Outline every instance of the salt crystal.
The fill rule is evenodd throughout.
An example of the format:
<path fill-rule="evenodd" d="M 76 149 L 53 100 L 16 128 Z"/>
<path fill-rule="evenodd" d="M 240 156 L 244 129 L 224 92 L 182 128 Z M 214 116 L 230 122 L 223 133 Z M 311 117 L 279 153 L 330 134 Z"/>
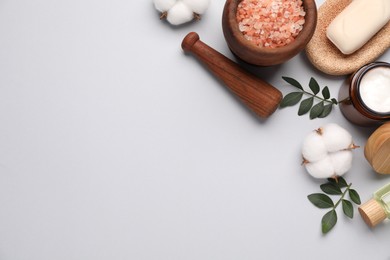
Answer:
<path fill-rule="evenodd" d="M 305 12 L 301 0 L 242 0 L 238 6 L 236 16 L 239 26 L 246 39 L 251 41 L 258 46 L 263 47 L 276 48 L 290 44 L 303 28 Z"/>
<path fill-rule="evenodd" d="M 256 22 L 254 25 L 254 27 L 256 30 L 261 29 L 262 25 L 260 22 Z"/>

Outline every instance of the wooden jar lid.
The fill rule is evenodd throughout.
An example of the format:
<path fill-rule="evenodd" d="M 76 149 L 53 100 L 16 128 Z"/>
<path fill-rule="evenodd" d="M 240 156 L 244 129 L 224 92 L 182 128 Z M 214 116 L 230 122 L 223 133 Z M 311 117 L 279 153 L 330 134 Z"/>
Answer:
<path fill-rule="evenodd" d="M 364 152 L 365 156 L 367 160 L 371 165 L 375 171 L 381 174 L 390 174 L 390 123 L 386 123 L 378 128 L 369 138 L 366 144 Z"/>
<path fill-rule="evenodd" d="M 361 206 L 359 208 L 359 212 L 365 222 L 371 227 L 373 227 L 380 223 L 387 218 L 386 213 L 379 203 L 374 199 L 372 199 L 367 202 Z"/>

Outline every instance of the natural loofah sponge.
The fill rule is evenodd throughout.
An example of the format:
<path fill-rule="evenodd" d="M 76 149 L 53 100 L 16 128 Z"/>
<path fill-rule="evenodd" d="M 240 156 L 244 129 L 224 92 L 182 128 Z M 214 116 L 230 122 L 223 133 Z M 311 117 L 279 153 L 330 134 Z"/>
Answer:
<path fill-rule="evenodd" d="M 312 38 L 306 47 L 306 53 L 309 60 L 316 68 L 325 73 L 331 75 L 347 75 L 354 72 L 364 65 L 374 61 L 384 53 L 390 47 L 390 21 L 373 37 L 361 48 L 352 54 L 348 55 L 343 54 L 327 37 L 326 32 L 329 25 L 337 15 L 341 13 L 353 0 L 327 0 L 318 8 L 318 20 L 316 29 Z"/>

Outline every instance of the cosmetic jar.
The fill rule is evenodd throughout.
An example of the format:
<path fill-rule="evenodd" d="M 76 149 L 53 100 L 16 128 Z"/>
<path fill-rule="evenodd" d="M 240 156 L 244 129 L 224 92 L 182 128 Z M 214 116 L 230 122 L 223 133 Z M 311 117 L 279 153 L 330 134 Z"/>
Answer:
<path fill-rule="evenodd" d="M 372 126 L 380 124 L 390 120 L 390 64 L 386 62 L 373 62 L 362 67 L 350 76 L 342 85 L 339 92 L 339 104 L 342 114 L 351 122 L 360 126 Z"/>

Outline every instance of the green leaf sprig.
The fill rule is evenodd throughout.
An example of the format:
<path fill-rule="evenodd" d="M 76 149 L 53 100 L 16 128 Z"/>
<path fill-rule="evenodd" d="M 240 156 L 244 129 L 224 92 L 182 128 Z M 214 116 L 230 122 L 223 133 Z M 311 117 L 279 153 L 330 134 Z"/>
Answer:
<path fill-rule="evenodd" d="M 323 216 L 321 223 L 322 231 L 323 235 L 327 233 L 337 224 L 337 214 L 336 209 L 341 203 L 344 214 L 348 217 L 352 219 L 354 215 L 354 208 L 352 202 L 360 206 L 361 202 L 360 197 L 357 191 L 351 188 L 352 183 L 348 184 L 343 177 L 337 177 L 337 179 L 329 178 L 327 182 L 319 186 L 324 193 L 315 193 L 308 195 L 308 198 L 311 203 L 317 207 L 323 209 L 332 209 Z M 328 195 L 333 195 L 340 196 L 339 200 L 335 204 L 333 201 Z M 345 197 L 348 193 L 350 200 Z"/>
<path fill-rule="evenodd" d="M 311 92 L 305 90 L 300 83 L 296 80 L 292 78 L 288 77 L 282 77 L 284 81 L 297 88 L 299 91 L 292 92 L 284 96 L 279 106 L 282 108 L 289 106 L 293 106 L 297 104 L 301 101 L 298 111 L 298 115 L 301 116 L 306 114 L 310 111 L 309 115 L 311 119 L 319 118 L 323 118 L 329 115 L 332 110 L 334 105 L 338 105 L 339 102 L 334 98 L 331 98 L 329 89 L 326 85 L 321 91 L 321 89 L 317 81 L 312 76 L 309 83 L 309 87 Z M 304 95 L 309 96 L 309 97 L 303 100 L 302 99 Z M 320 100 L 316 103 L 314 101 L 316 100 Z M 321 92 L 321 96 L 317 95 Z"/>

